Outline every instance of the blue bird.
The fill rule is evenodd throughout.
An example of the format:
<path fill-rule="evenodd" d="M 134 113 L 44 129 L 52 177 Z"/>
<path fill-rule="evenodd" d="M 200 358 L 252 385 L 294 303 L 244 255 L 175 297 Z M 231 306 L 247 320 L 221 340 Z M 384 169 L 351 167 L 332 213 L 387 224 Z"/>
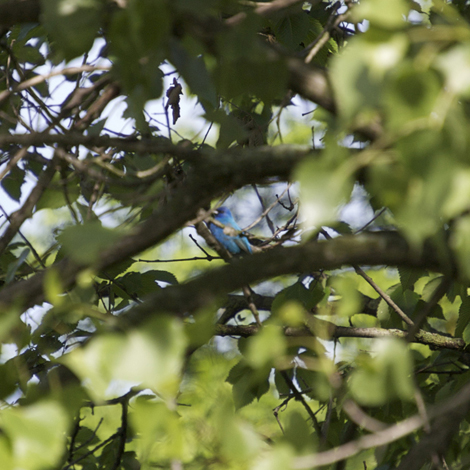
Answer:
<path fill-rule="evenodd" d="M 240 234 L 241 229 L 235 221 L 230 211 L 227 207 L 222 206 L 217 209 L 214 214 L 214 219 L 224 225 L 226 227 L 224 228 L 219 227 L 212 223 L 209 223 L 209 229 L 220 244 L 229 252 L 233 255 L 239 255 L 245 253 L 252 254 L 252 248 L 246 237 Z"/>

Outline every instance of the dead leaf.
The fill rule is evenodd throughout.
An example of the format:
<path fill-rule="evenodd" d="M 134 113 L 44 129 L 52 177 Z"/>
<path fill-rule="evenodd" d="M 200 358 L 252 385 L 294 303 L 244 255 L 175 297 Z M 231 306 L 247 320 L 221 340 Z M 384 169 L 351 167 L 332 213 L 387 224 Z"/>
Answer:
<path fill-rule="evenodd" d="M 174 125 L 180 116 L 180 108 L 179 104 L 180 100 L 180 95 L 182 95 L 182 87 L 174 77 L 173 81 L 173 85 L 167 90 L 166 95 L 168 98 L 167 104 L 165 105 L 165 109 L 168 110 L 168 107 L 171 106 L 173 119 L 173 123 Z"/>

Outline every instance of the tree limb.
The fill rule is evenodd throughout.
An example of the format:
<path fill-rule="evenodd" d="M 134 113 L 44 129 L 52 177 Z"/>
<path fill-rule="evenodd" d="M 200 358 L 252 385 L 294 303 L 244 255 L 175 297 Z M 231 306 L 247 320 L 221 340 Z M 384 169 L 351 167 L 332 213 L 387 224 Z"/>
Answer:
<path fill-rule="evenodd" d="M 291 337 L 303 337 L 318 336 L 322 339 L 327 340 L 333 340 L 341 338 L 377 338 L 394 337 L 403 339 L 407 339 L 407 332 L 399 329 L 369 328 L 362 328 L 338 326 L 333 323 L 312 317 L 309 321 L 311 327 L 315 322 L 317 327 L 309 328 L 300 328 L 288 327 L 284 329 L 284 335 Z M 414 338 L 413 342 L 424 344 L 436 349 L 464 350 L 465 342 L 462 338 L 454 338 L 433 333 L 428 332 L 421 330 Z M 232 336 L 249 337 L 255 335 L 259 330 L 258 325 L 225 325 L 217 324 L 215 330 L 215 334 L 219 336 Z"/>

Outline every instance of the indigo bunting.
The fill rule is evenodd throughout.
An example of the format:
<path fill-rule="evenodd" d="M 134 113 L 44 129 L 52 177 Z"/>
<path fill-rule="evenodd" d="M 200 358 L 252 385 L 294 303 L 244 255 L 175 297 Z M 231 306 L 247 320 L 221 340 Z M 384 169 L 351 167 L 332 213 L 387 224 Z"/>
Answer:
<path fill-rule="evenodd" d="M 235 221 L 230 211 L 227 207 L 222 206 L 215 211 L 214 218 L 216 220 L 225 226 L 225 228 L 219 227 L 212 223 L 209 223 L 209 229 L 220 244 L 229 252 L 233 255 L 239 255 L 245 253 L 252 254 L 252 248 L 246 237 L 240 234 L 241 229 Z"/>

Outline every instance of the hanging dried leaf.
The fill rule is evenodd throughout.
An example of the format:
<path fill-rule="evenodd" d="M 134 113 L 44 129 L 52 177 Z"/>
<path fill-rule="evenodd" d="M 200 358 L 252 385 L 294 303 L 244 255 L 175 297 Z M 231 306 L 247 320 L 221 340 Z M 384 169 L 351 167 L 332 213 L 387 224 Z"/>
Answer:
<path fill-rule="evenodd" d="M 173 123 L 174 125 L 180 116 L 180 108 L 179 104 L 180 100 L 180 95 L 182 95 L 182 87 L 174 77 L 173 81 L 173 85 L 167 90 L 166 95 L 168 99 L 165 109 L 168 110 L 168 106 L 172 108 Z"/>

